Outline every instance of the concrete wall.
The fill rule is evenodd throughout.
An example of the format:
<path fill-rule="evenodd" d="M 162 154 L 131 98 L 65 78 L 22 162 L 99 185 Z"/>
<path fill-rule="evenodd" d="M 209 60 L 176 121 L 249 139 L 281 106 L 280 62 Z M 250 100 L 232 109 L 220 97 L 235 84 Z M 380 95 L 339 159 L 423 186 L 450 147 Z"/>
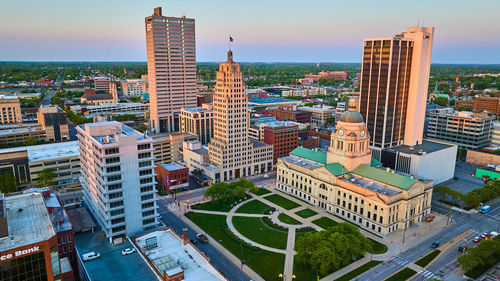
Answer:
<path fill-rule="evenodd" d="M 411 155 L 411 161 L 410 174 L 434 180 L 434 185 L 435 185 L 450 179 L 454 177 L 456 157 L 457 150 L 457 146 L 451 146 L 451 147 L 423 155 Z"/>

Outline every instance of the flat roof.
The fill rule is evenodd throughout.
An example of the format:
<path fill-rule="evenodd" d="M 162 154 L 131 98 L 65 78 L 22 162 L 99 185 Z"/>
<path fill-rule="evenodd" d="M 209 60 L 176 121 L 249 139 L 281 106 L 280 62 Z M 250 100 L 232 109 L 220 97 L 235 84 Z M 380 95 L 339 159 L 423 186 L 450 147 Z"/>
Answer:
<path fill-rule="evenodd" d="M 86 208 L 82 207 L 78 207 L 78 208 L 67 209 L 66 212 L 72 224 L 74 233 L 83 232 L 83 231 L 87 231 L 95 227 L 96 227 L 96 225 L 92 219 Z"/>
<path fill-rule="evenodd" d="M 120 252 L 127 248 L 134 248 L 127 238 L 123 244 L 112 246 L 102 230 L 98 226 L 95 231 L 91 231 L 75 233 L 75 246 L 80 257 L 85 253 L 94 252 L 100 253 L 100 258 L 96 260 L 85 262 L 83 265 L 91 280 L 119 281 L 130 280 L 153 281 L 159 280 L 156 275 L 144 261 L 138 253 L 134 253 L 124 256 Z"/>
<path fill-rule="evenodd" d="M 325 165 L 319 164 L 316 162 L 311 161 L 307 160 L 294 156 L 290 155 L 291 156 L 286 156 L 279 159 L 284 160 L 282 161 L 287 162 L 303 167 L 307 169 L 313 169 L 318 168 L 323 166 Z"/>
<path fill-rule="evenodd" d="M 276 97 L 267 97 L 269 98 L 265 98 L 249 99 L 248 102 L 250 104 L 261 104 L 280 103 L 298 103 L 301 101 L 295 100 L 282 98 Z"/>
<path fill-rule="evenodd" d="M 180 237 L 169 228 L 163 230 L 155 231 L 135 238 L 135 243 L 144 255 L 143 257 L 148 259 L 162 275 L 163 271 L 170 276 L 184 271 L 184 280 L 189 281 L 222 281 L 226 280 L 208 261 L 194 246 L 189 243 L 185 245 Z M 146 239 L 156 238 L 158 247 L 153 248 L 149 250 L 146 249 Z"/>
<path fill-rule="evenodd" d="M 408 154 L 421 155 L 423 151 L 424 152 L 426 153 L 430 153 L 449 148 L 454 146 L 455 145 L 446 144 L 434 141 L 427 140 L 423 140 L 421 144 L 415 145 L 413 146 L 401 145 L 385 149 L 388 151 L 400 152 Z"/>
<path fill-rule="evenodd" d="M 340 178 L 342 181 L 351 183 L 364 188 L 384 195 L 391 196 L 392 196 L 402 192 L 401 191 L 396 189 L 392 188 L 386 186 L 364 178 L 354 175 L 350 174 L 350 178 Z"/>
<path fill-rule="evenodd" d="M 30 146 L 26 147 L 28 151 L 28 155 L 29 161 L 40 161 L 59 158 L 72 157 L 79 156 L 78 141 L 68 141 L 70 142 L 65 142 L 45 144 L 41 145 Z"/>
<path fill-rule="evenodd" d="M 256 140 L 250 139 L 249 140 L 251 144 L 252 144 L 254 148 L 266 146 L 270 146 L 267 144 Z"/>
<path fill-rule="evenodd" d="M 29 193 L 10 196 L 6 196 L 4 200 L 8 227 L 8 236 L 0 239 L 0 251 L 4 251 L 24 246 L 30 244 L 46 241 L 56 235 L 56 233 L 51 221 L 41 193 Z"/>
<path fill-rule="evenodd" d="M 263 125 L 264 123 L 266 127 L 276 128 L 283 127 L 293 127 L 291 126 L 299 127 L 297 126 L 299 125 L 295 124 L 285 121 L 273 121 L 269 122 L 264 122 Z"/>
<path fill-rule="evenodd" d="M 157 164 L 161 167 L 168 171 L 172 171 L 184 169 L 188 169 L 187 168 L 177 163 L 173 162 L 172 163 L 164 164 Z"/>
<path fill-rule="evenodd" d="M 44 130 L 40 127 L 36 126 L 38 127 L 29 127 L 13 129 L 0 130 L 0 135 L 8 135 L 21 134 L 33 132 L 43 132 Z"/>
<path fill-rule="evenodd" d="M 302 106 L 298 108 L 303 110 L 310 111 L 328 111 L 332 112 L 336 109 L 332 108 L 318 107 Z"/>
<path fill-rule="evenodd" d="M 208 112 L 213 112 L 213 110 L 202 108 L 204 107 L 187 107 L 189 108 L 185 108 L 181 109 L 189 112 L 197 112 L 201 113 Z"/>

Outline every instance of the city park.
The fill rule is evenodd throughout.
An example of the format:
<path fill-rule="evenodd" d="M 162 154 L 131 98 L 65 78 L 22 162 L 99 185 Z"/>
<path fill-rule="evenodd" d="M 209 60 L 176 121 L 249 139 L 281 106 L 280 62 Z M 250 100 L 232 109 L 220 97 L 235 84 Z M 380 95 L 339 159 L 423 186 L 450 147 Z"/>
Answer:
<path fill-rule="evenodd" d="M 381 243 L 382 239 L 376 235 L 362 230 L 356 225 L 306 202 L 270 188 L 258 187 L 252 182 L 244 179 L 228 183 L 216 183 L 205 190 L 205 195 L 210 201 L 189 206 L 189 211 L 184 215 L 194 224 L 238 259 L 241 267 L 247 266 L 265 280 L 319 280 L 323 278 L 327 280 L 350 280 L 382 262 L 375 257 L 386 252 L 388 247 Z M 350 270 L 339 277 L 334 273 L 343 268 Z"/>

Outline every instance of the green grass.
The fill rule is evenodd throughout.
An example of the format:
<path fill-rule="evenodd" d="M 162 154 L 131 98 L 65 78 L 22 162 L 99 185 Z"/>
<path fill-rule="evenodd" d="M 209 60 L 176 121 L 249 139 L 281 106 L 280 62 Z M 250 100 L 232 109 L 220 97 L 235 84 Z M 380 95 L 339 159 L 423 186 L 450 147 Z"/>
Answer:
<path fill-rule="evenodd" d="M 407 267 L 402 270 L 386 279 L 384 280 L 387 281 L 403 281 L 408 279 L 417 273 L 415 271 Z"/>
<path fill-rule="evenodd" d="M 358 227 L 356 228 L 360 228 L 361 227 L 357 224 L 342 217 L 336 214 L 332 213 L 331 214 L 343 221 L 351 224 L 352 225 Z M 379 234 L 376 233 L 369 229 L 363 229 L 363 230 L 372 234 L 380 238 L 385 238 Z"/>
<path fill-rule="evenodd" d="M 297 262 L 294 258 L 293 270 L 293 274 L 297 277 L 292 281 L 313 281 L 317 280 L 316 270 L 315 270 L 309 265 L 304 264 Z M 322 274 L 319 275 L 320 279 L 324 277 Z"/>
<path fill-rule="evenodd" d="M 217 203 L 210 201 L 205 203 L 192 205 L 191 206 L 192 209 L 202 210 L 213 211 L 228 212 L 239 202 L 223 202 Z M 243 199 L 244 200 L 245 200 L 249 198 L 248 196 Z"/>
<path fill-rule="evenodd" d="M 381 254 L 387 252 L 388 249 L 386 245 L 374 240 L 370 238 L 368 238 L 371 242 L 372 250 L 372 254 Z"/>
<path fill-rule="evenodd" d="M 420 266 L 423 267 L 424 267 L 430 263 L 441 251 L 439 250 L 435 250 L 424 256 L 415 262 L 415 264 Z"/>
<path fill-rule="evenodd" d="M 236 213 L 255 214 L 262 214 L 266 213 L 266 214 L 275 209 L 258 200 L 252 200 L 248 202 L 239 207 L 236 211 Z"/>
<path fill-rule="evenodd" d="M 294 213 L 297 215 L 303 218 L 308 218 L 317 214 L 317 212 L 313 210 L 309 209 L 305 209 L 297 212 Z"/>
<path fill-rule="evenodd" d="M 287 210 L 290 210 L 296 208 L 300 206 L 300 204 L 296 203 L 277 194 L 272 194 L 274 195 L 271 195 L 264 197 L 263 198 Z"/>
<path fill-rule="evenodd" d="M 278 275 L 283 272 L 285 257 L 284 255 L 267 251 L 250 246 L 237 238 L 228 230 L 227 231 L 226 216 L 196 213 L 187 213 L 186 216 L 192 221 L 200 227 L 208 234 L 217 241 L 234 255 L 239 258 L 241 249 L 243 249 L 243 258 L 248 266 L 251 268 L 265 280 L 275 280 Z"/>
<path fill-rule="evenodd" d="M 263 188 L 257 188 L 259 189 L 255 192 L 252 192 L 255 194 L 259 196 L 265 195 L 270 193 L 272 192 L 267 189 Z"/>
<path fill-rule="evenodd" d="M 279 249 L 286 249 L 287 241 L 287 232 L 282 231 L 278 231 L 265 225 L 260 218 L 252 217 L 233 217 L 232 221 L 234 226 L 236 230 L 249 239 L 263 245 L 274 248 Z"/>
<path fill-rule="evenodd" d="M 334 280 L 337 281 L 347 281 L 352 280 L 356 277 L 360 275 L 374 267 L 383 262 L 381 261 L 370 261 L 355 269 L 351 271 L 336 279 Z"/>
<path fill-rule="evenodd" d="M 298 225 L 302 224 L 301 222 L 295 219 L 294 218 L 283 213 L 281 213 L 278 215 L 278 219 L 282 222 L 288 224 L 294 225 Z"/>
<path fill-rule="evenodd" d="M 312 221 L 312 223 L 324 229 L 326 229 L 330 227 L 334 226 L 338 224 L 337 222 L 329 218 L 325 217 L 322 217 L 318 219 Z"/>

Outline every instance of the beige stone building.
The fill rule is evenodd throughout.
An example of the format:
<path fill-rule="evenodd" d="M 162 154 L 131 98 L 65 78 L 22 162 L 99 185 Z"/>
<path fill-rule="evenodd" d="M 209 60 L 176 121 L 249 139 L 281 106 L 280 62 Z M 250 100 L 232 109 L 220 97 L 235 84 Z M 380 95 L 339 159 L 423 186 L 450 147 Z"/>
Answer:
<path fill-rule="evenodd" d="M 0 95 L 0 124 L 17 124 L 22 123 L 22 118 L 19 99 L 15 96 L 10 96 Z"/>
<path fill-rule="evenodd" d="M 277 170 L 277 189 L 307 201 L 360 226 L 375 233 L 386 235 L 397 230 L 405 229 L 422 221 L 431 211 L 431 201 L 433 184 L 431 180 L 420 179 L 375 167 L 379 163 L 371 158 L 370 143 L 370 136 L 360 113 L 356 111 L 346 111 L 337 124 L 337 130 L 332 133 L 331 144 L 327 152 L 299 147 L 291 152 L 289 156 L 278 159 Z"/>
<path fill-rule="evenodd" d="M 272 169 L 273 153 L 273 146 L 256 141 L 250 141 L 248 137 L 248 126 L 249 122 L 248 109 L 248 100 L 245 90 L 243 75 L 240 68 L 240 64 L 233 61 L 233 53 L 229 50 L 226 62 L 220 63 L 216 78 L 215 92 L 213 99 L 213 119 L 214 135 L 206 149 L 194 143 L 183 145 L 184 160 L 192 167 L 204 170 L 206 175 L 210 177 L 214 183 L 270 171 Z M 207 152 L 209 161 L 198 163 L 191 159 L 206 159 Z"/>
<path fill-rule="evenodd" d="M 179 117 L 180 115 L 179 123 L 180 121 L 180 131 L 183 132 L 193 134 L 198 136 L 199 141 L 203 144 L 208 144 L 210 140 L 214 133 L 213 126 L 213 108 L 212 104 L 202 104 L 202 107 L 195 107 L 183 108 L 180 112 Z"/>

